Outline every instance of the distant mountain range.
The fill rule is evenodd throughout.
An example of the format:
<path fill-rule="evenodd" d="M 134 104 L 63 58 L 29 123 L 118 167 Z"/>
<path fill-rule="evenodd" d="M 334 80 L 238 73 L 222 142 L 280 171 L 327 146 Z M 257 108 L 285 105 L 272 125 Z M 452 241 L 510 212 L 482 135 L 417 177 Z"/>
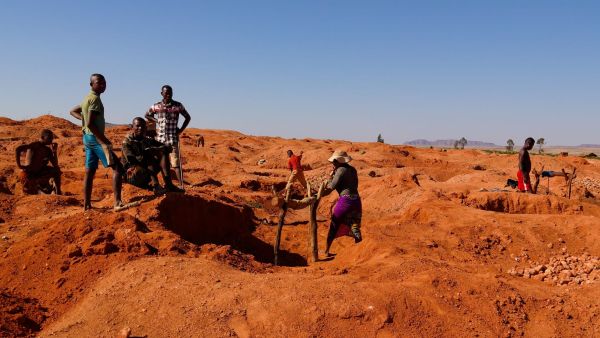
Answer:
<path fill-rule="evenodd" d="M 447 147 L 453 147 L 456 140 L 454 139 L 439 140 L 431 141 L 423 139 L 414 140 L 403 143 L 407 145 L 418 146 L 426 146 Z M 471 140 L 467 140 L 466 147 L 501 147 L 493 143 L 478 141 Z"/>

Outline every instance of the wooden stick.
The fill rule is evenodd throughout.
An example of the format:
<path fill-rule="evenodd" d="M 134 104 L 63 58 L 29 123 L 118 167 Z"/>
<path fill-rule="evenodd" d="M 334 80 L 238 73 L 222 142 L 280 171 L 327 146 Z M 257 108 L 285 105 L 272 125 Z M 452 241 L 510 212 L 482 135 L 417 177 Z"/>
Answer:
<path fill-rule="evenodd" d="M 274 265 L 277 266 L 279 262 L 278 261 L 278 256 L 280 244 L 282 230 L 285 218 L 287 211 L 287 201 L 285 201 L 282 205 L 279 217 L 274 248 Z"/>
<path fill-rule="evenodd" d="M 320 197 L 324 188 L 323 182 L 320 186 L 315 199 L 311 204 L 309 209 L 310 217 L 310 226 L 309 230 L 310 246 L 312 254 L 312 261 L 317 263 L 318 259 L 318 247 L 317 224 L 317 219 L 316 221 L 318 205 L 320 201 Z"/>
<path fill-rule="evenodd" d="M 571 197 L 572 183 L 573 180 L 576 176 L 576 169 L 578 168 L 574 168 L 572 173 L 569 178 L 568 185 L 568 199 L 572 198 Z"/>

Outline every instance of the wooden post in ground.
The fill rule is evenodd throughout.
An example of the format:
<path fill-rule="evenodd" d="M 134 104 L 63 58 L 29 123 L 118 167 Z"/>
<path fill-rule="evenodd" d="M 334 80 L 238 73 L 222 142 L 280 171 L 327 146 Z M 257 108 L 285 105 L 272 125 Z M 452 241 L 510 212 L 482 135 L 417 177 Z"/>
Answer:
<path fill-rule="evenodd" d="M 284 201 L 279 216 L 279 220 L 276 233 L 276 236 L 274 248 L 274 265 L 277 266 L 279 262 L 278 260 L 278 256 L 280 244 L 282 229 L 287 211 L 287 201 Z"/>
<path fill-rule="evenodd" d="M 318 191 L 315 199 L 311 203 L 309 207 L 310 221 L 309 233 L 310 245 L 312 256 L 312 261 L 317 263 L 318 259 L 318 238 L 317 233 L 318 235 L 317 219 L 316 221 L 318 207 L 323 189 L 324 189 L 324 184 L 321 184 Z"/>
<path fill-rule="evenodd" d="M 572 173 L 570 174 L 568 182 L 568 199 L 572 198 L 571 197 L 572 183 L 573 180 L 576 176 L 576 169 L 578 168 L 574 168 Z"/>

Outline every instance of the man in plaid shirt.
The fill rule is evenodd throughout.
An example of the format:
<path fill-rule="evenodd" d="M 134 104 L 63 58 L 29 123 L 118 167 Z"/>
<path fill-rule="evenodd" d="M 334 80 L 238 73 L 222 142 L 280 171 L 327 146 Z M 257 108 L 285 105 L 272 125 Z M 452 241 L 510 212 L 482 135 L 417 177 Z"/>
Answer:
<path fill-rule="evenodd" d="M 168 85 L 164 85 L 161 90 L 162 100 L 152 105 L 146 115 L 147 118 L 156 121 L 156 139 L 160 142 L 165 144 L 171 147 L 169 155 L 170 164 L 175 170 L 178 181 L 182 183 L 182 178 L 179 170 L 180 162 L 178 149 L 179 145 L 179 135 L 185 130 L 191 119 L 189 114 L 181 103 L 172 99 L 173 93 L 172 87 Z M 181 128 L 178 128 L 179 115 L 182 115 L 185 119 Z"/>

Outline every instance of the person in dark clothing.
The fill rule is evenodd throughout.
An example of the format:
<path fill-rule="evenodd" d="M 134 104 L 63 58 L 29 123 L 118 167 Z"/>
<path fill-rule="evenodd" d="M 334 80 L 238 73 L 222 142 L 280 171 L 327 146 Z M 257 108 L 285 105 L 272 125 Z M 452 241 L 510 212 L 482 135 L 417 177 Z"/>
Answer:
<path fill-rule="evenodd" d="M 519 161 L 518 165 L 519 169 L 517 174 L 518 182 L 518 190 L 522 192 L 534 193 L 532 187 L 530 180 L 531 164 L 530 156 L 528 151 L 532 149 L 535 143 L 534 138 L 528 137 L 525 141 L 523 146 L 519 153 Z"/>
<path fill-rule="evenodd" d="M 151 138 L 146 136 L 146 121 L 140 117 L 136 117 L 132 122 L 132 132 L 123 140 L 122 153 L 122 163 L 126 171 L 126 181 L 133 185 L 144 189 L 148 189 L 152 188 L 157 194 L 163 193 L 165 189 L 161 187 L 157 176 L 160 171 L 162 174 L 166 190 L 173 192 L 180 192 L 184 191 L 173 185 L 171 180 L 168 156 L 170 148 L 164 144 Z M 152 181 L 152 187 L 148 184 Z"/>
<path fill-rule="evenodd" d="M 344 151 L 337 150 L 328 160 L 335 166 L 331 176 L 326 186 L 322 196 L 327 195 L 334 190 L 338 192 L 339 198 L 332 210 L 331 221 L 328 234 L 325 255 L 330 256 L 329 250 L 335 238 L 343 236 L 350 236 L 354 238 L 356 244 L 363 240 L 360 229 L 362 216 L 362 206 L 360 197 L 358 191 L 358 175 L 356 169 L 348 163 L 353 159 Z"/>

